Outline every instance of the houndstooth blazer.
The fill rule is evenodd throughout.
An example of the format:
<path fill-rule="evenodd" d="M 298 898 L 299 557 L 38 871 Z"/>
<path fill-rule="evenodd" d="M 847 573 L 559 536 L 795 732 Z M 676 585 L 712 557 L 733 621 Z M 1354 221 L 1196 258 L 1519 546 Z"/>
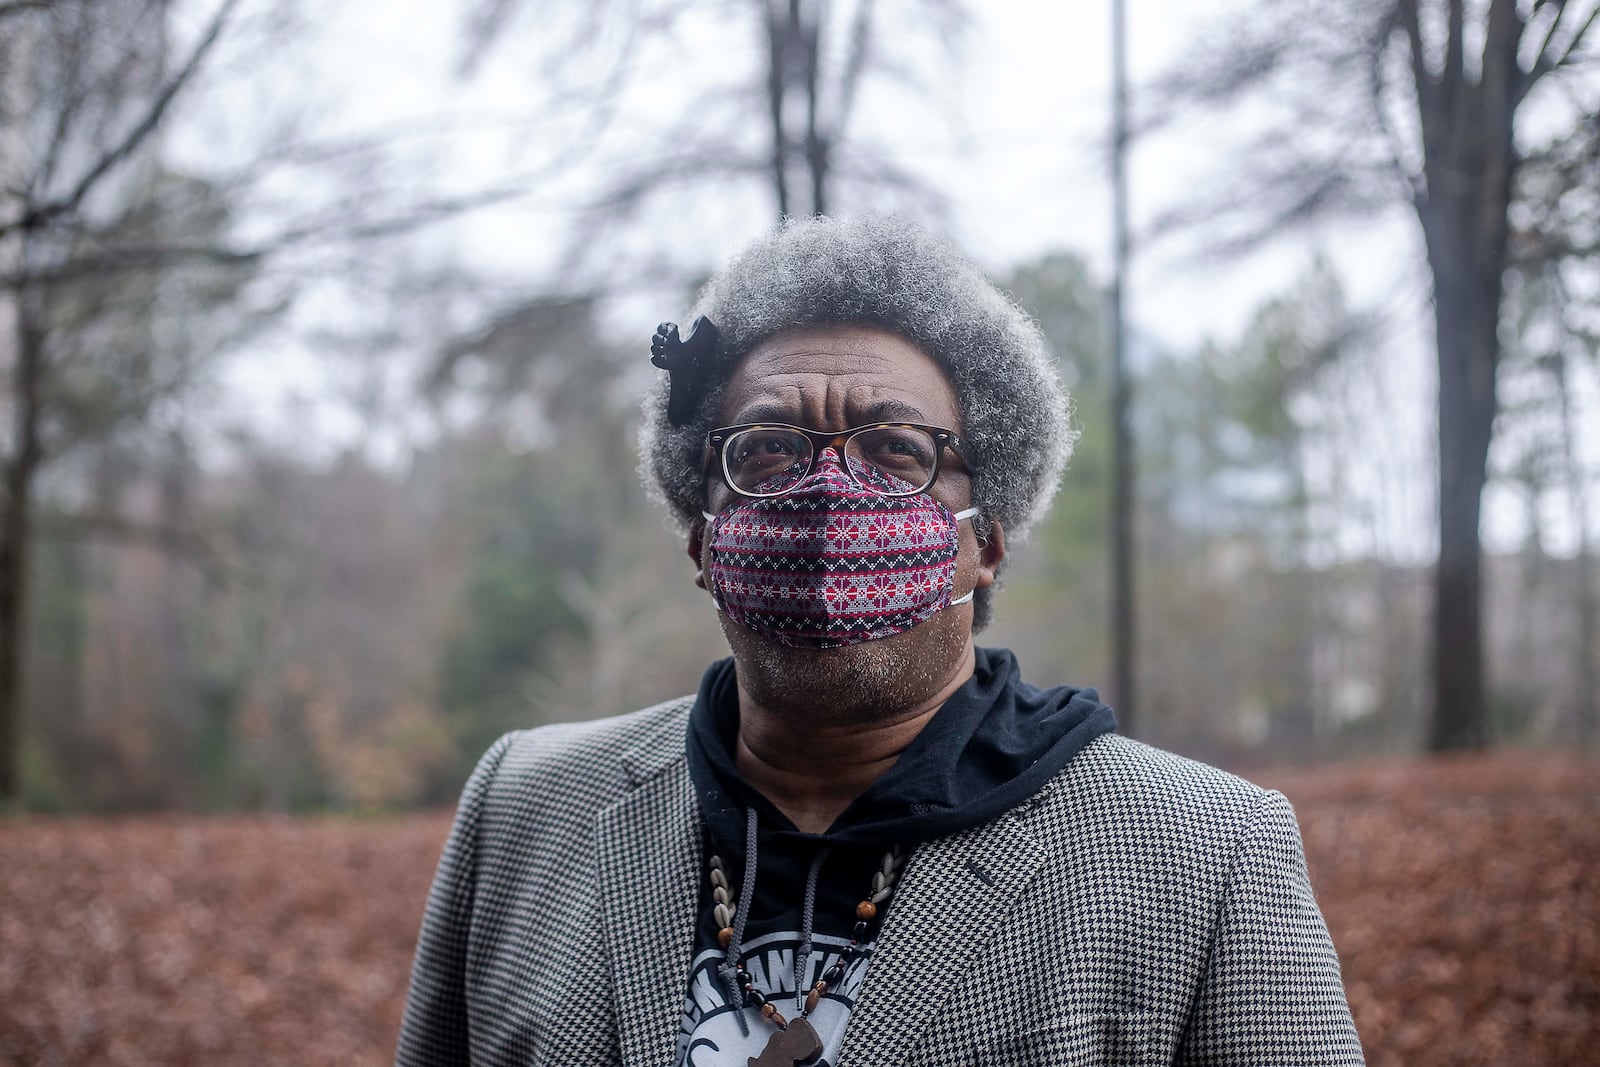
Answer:
<path fill-rule="evenodd" d="M 840 1063 L 846 1065 L 1358 1064 L 1363 1058 L 1341 984 L 1338 960 L 1310 888 L 1293 811 L 1283 797 L 1221 772 L 1114 735 L 1096 739 L 1031 800 L 989 824 L 920 845 L 908 861 L 847 1032 Z M 491 747 L 468 782 L 427 903 L 396 1062 L 421 1067 L 459 1064 L 660 1067 L 670 1065 L 690 963 L 703 840 L 684 752 L 689 697 L 617 718 L 513 733 Z"/>

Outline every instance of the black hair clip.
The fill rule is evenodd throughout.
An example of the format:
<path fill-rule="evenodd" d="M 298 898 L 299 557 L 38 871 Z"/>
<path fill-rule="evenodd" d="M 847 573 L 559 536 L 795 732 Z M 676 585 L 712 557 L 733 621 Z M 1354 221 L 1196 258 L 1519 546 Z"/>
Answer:
<path fill-rule="evenodd" d="M 720 333 L 708 318 L 702 316 L 694 319 L 688 339 L 680 339 L 677 324 L 665 321 L 658 326 L 651 343 L 651 363 L 657 367 L 669 371 L 670 385 L 667 413 L 669 423 L 675 427 L 688 422 L 701 398 L 702 388 L 712 369 L 713 357 Z"/>

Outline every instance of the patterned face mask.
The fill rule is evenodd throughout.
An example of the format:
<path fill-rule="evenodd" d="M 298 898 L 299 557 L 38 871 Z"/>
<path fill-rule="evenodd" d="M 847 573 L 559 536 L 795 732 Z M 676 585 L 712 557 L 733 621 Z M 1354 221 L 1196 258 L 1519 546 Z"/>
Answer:
<path fill-rule="evenodd" d="M 708 586 L 719 608 L 742 627 L 793 647 L 832 648 L 893 636 L 921 623 L 941 609 L 971 600 L 972 592 L 952 600 L 960 521 L 979 513 L 974 507 L 954 514 L 926 493 L 888 498 L 853 481 L 828 449 L 820 456 L 815 469 L 789 493 L 775 498 L 748 499 L 709 518 L 710 559 L 707 570 Z M 861 481 L 889 492 L 911 487 L 867 466 L 852 465 Z"/>

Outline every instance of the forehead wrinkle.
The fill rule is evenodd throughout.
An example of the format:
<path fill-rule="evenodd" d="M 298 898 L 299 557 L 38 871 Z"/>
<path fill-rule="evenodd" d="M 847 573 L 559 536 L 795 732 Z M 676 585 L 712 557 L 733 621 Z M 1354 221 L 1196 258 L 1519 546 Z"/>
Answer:
<path fill-rule="evenodd" d="M 941 366 L 923 350 L 896 333 L 867 327 L 842 327 L 780 335 L 755 346 L 732 372 L 723 410 L 725 425 L 762 421 L 789 423 L 817 430 L 841 430 L 874 422 L 897 421 L 949 424 L 960 419 L 960 405 L 951 380 Z"/>
<path fill-rule="evenodd" d="M 919 407 L 902 398 L 880 395 L 883 390 L 870 386 L 854 386 L 845 389 L 839 403 L 826 403 L 822 423 L 838 423 L 845 428 L 884 422 L 928 423 L 933 420 Z M 825 429 L 823 425 L 805 425 L 818 421 L 804 403 L 804 391 L 797 388 L 795 401 L 787 402 L 772 395 L 753 397 L 751 402 L 741 406 L 732 418 L 735 424 L 770 422 L 803 425 L 811 429 Z M 837 395 L 831 388 L 828 393 Z M 842 416 L 835 417 L 842 409 Z"/>
<path fill-rule="evenodd" d="M 800 384 L 782 385 L 774 383 L 769 376 L 755 392 L 728 415 L 730 422 L 736 424 L 759 422 L 795 423 L 800 416 L 803 404 L 804 390 Z"/>

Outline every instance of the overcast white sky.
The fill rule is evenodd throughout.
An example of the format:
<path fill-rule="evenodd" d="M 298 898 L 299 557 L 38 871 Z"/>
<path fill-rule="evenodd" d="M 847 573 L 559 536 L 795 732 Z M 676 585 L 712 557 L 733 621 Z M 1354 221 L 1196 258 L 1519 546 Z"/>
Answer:
<path fill-rule="evenodd" d="M 951 199 L 951 236 L 997 274 L 1048 251 L 1066 249 L 1084 255 L 1104 278 L 1110 269 L 1110 184 L 1103 152 L 1110 112 L 1110 3 L 1013 2 L 973 4 L 977 22 L 964 43 L 964 65 L 955 73 L 961 115 L 955 131 L 907 127 L 927 121 L 864 99 L 855 136 L 900 145 Z M 1391 323 L 1393 387 L 1416 398 L 1384 447 L 1405 449 L 1428 469 L 1429 399 L 1432 375 L 1419 245 L 1413 222 L 1400 212 L 1375 224 L 1292 236 L 1246 261 L 1199 264 L 1173 248 L 1138 249 L 1128 298 L 1135 327 L 1174 353 L 1190 352 L 1203 338 L 1234 338 L 1254 308 L 1290 287 L 1315 252 L 1332 259 L 1356 305 L 1381 311 Z M 498 115 L 533 109 L 537 94 L 530 71 L 540 34 L 515 37 L 469 82 L 455 76 L 461 5 L 422 0 L 355 0 L 308 10 L 312 31 L 292 85 L 272 85 L 269 92 L 305 95 L 304 110 L 326 128 L 359 129 L 441 111 Z M 430 236 L 433 248 L 458 262 L 537 285 L 564 217 L 561 198 L 584 182 L 581 169 L 539 196 L 442 227 Z M 1212 161 L 1221 147 L 1213 133 L 1185 137 L 1181 132 L 1135 148 L 1129 164 L 1135 231 L 1156 212 L 1179 201 L 1197 176 L 1216 173 Z M 1245 6 L 1249 0 L 1128 0 L 1130 68 L 1135 86 L 1172 63 L 1204 21 Z M 496 168 L 526 168 L 565 137 L 561 127 L 522 138 L 462 142 L 435 161 L 446 181 L 467 188 Z M 300 348 L 239 366 L 232 382 L 268 410 L 288 396 L 317 397 L 326 367 L 317 353 Z M 669 69 L 656 58 L 625 100 L 612 131 L 656 123 L 688 106 Z M 765 225 L 770 205 L 729 205 L 726 225 L 699 225 L 708 263 L 729 255 Z M 714 26 L 690 24 L 672 47 L 693 62 L 720 62 L 728 38 Z M 1490 540 L 1517 539 L 1516 507 L 1490 502 L 1498 515 Z M 333 441 L 353 431 L 336 413 L 322 412 L 318 433 Z M 657 320 L 683 310 L 639 307 L 641 338 Z M 297 420 L 307 417 L 303 399 L 294 403 Z M 545 40 L 559 36 L 559 24 L 550 25 Z"/>
<path fill-rule="evenodd" d="M 954 238 L 998 273 L 1018 262 L 1060 248 L 1078 251 L 1106 274 L 1110 263 L 1110 184 L 1102 152 L 1110 114 L 1110 3 L 1013 2 L 976 4 L 959 78 L 960 131 L 907 131 L 906 123 L 927 123 L 927 114 L 909 116 L 864 97 L 856 137 L 910 147 L 921 172 L 951 196 Z M 351 129 L 439 112 L 441 102 L 462 113 L 505 113 L 528 108 L 536 96 L 521 50 L 537 43 L 538 32 L 512 39 L 467 83 L 453 76 L 462 5 L 418 0 L 353 0 L 316 10 L 312 74 L 321 84 L 323 118 Z M 1195 264 L 1157 249 L 1136 258 L 1132 297 L 1140 327 L 1176 347 L 1189 347 L 1202 336 L 1234 334 L 1255 304 L 1282 290 L 1316 247 L 1339 261 L 1358 301 L 1390 294 L 1417 250 L 1410 225 L 1398 220 L 1354 233 L 1300 235 L 1254 259 L 1232 265 Z M 1169 65 L 1202 22 L 1247 5 L 1238 0 L 1128 0 L 1129 58 L 1135 84 Z M 1134 149 L 1130 169 L 1135 226 L 1178 200 L 1220 145 L 1177 136 Z M 516 270 L 537 263 L 539 220 L 550 221 L 551 196 L 485 214 L 451 231 L 456 255 Z M 651 110 L 648 122 L 682 109 L 672 77 L 642 77 L 613 129 Z M 713 260 L 731 253 L 767 220 L 754 212 L 743 228 L 711 233 Z M 471 171 L 496 162 L 469 151 L 457 163 Z M 537 161 L 538 137 L 522 145 L 521 166 Z M 693 53 L 696 30 L 690 25 L 681 52 Z M 725 33 L 708 47 L 728 47 Z M 891 16 L 901 5 L 882 5 Z"/>

